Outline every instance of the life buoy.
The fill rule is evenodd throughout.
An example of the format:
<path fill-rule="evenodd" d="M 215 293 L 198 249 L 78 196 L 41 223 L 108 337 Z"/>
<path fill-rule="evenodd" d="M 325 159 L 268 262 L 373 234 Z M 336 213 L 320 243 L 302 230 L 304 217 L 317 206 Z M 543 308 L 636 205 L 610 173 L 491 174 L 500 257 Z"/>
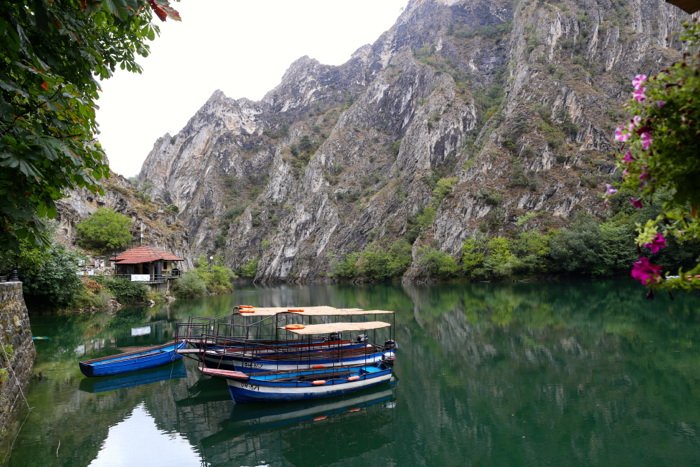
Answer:
<path fill-rule="evenodd" d="M 252 307 L 248 307 L 250 308 L 239 308 L 239 313 L 255 313 L 255 309 Z"/>
<path fill-rule="evenodd" d="M 304 329 L 305 327 L 304 325 L 300 324 L 289 324 L 285 326 L 285 329 L 290 330 L 295 330 Z"/>
<path fill-rule="evenodd" d="M 318 364 L 320 365 L 314 365 L 310 367 L 313 369 L 321 369 L 326 368 L 324 367 L 326 366 Z"/>
<path fill-rule="evenodd" d="M 326 384 L 326 380 L 314 380 L 313 382 L 312 380 L 312 384 L 316 386 L 324 385 Z"/>
<path fill-rule="evenodd" d="M 238 307 L 239 309 L 246 308 L 254 308 L 254 306 L 252 305 L 239 305 Z"/>
<path fill-rule="evenodd" d="M 349 381 L 356 381 L 360 379 L 360 376 L 356 375 L 352 376 L 351 376 L 346 379 Z"/>
<path fill-rule="evenodd" d="M 287 312 L 299 313 L 304 312 L 304 309 L 300 308 L 291 308 L 287 310 L 289 311 Z"/>

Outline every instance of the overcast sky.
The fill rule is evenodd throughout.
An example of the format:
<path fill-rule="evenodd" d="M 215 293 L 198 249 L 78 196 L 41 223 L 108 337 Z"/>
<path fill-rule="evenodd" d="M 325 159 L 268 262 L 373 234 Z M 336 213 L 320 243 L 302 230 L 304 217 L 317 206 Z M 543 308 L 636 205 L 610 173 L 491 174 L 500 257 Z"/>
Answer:
<path fill-rule="evenodd" d="M 394 24 L 408 0 L 183 0 L 172 4 L 181 12 L 182 22 L 158 22 L 162 32 L 151 45 L 151 56 L 138 60 L 144 69 L 142 75 L 119 71 L 110 79 L 103 82 L 97 117 L 100 128 L 99 138 L 108 156 L 112 170 L 127 177 L 138 174 L 142 164 L 157 138 L 167 133 L 174 134 L 180 130 L 216 89 L 221 89 L 228 97 L 258 100 L 268 91 L 275 87 L 290 64 L 299 57 L 307 55 L 325 64 L 339 65 L 347 61 L 356 49 L 374 41 Z"/>

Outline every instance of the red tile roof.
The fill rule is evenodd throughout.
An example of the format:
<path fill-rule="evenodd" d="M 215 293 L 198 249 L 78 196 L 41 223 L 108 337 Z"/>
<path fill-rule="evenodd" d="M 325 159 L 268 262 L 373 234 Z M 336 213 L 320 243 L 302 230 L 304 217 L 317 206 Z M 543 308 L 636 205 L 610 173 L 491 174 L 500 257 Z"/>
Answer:
<path fill-rule="evenodd" d="M 165 250 L 149 246 L 140 246 L 125 251 L 109 259 L 118 264 L 137 264 L 148 263 L 160 260 L 173 261 L 183 261 L 185 260 Z"/>

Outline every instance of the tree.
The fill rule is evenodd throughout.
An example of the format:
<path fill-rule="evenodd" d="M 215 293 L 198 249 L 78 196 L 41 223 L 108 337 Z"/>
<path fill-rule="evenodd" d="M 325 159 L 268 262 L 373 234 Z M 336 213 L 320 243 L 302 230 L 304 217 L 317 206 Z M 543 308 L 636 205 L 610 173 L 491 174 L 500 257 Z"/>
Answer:
<path fill-rule="evenodd" d="M 85 220 L 77 224 L 78 244 L 86 248 L 103 253 L 126 247 L 132 241 L 131 227 L 132 223 L 131 219 L 108 208 L 99 208 L 95 213 Z"/>
<path fill-rule="evenodd" d="M 70 305 L 83 287 L 82 283 L 77 274 L 80 256 L 57 243 L 52 243 L 46 250 L 24 244 L 19 260 L 20 270 L 24 295 L 28 302 L 52 308 L 62 308 Z"/>
<path fill-rule="evenodd" d="M 153 11 L 162 21 L 168 17 L 178 20 L 179 16 L 166 0 L 37 0 L 30 2 L 0 0 L 0 172 L 0 249 L 17 251 L 20 240 L 48 243 L 43 220 L 56 215 L 55 201 L 62 198 L 66 189 L 82 187 L 99 192 L 99 180 L 107 176 L 109 171 L 104 152 L 96 140 L 95 102 L 98 96 L 99 80 L 109 78 L 117 67 L 134 72 L 141 71 L 135 60 L 137 55 L 145 56 L 150 52 L 146 42 L 154 39 L 158 29 L 151 21 Z"/>
<path fill-rule="evenodd" d="M 679 271 L 678 277 L 670 279 L 662 275 L 662 267 L 651 262 L 650 257 L 666 247 L 669 236 L 681 243 L 700 240 L 700 219 L 697 214 L 700 203 L 700 101 L 700 24 L 696 18 L 693 23 L 688 23 L 681 38 L 688 43 L 688 50 L 683 59 L 650 78 L 642 74 L 636 76 L 632 82 L 634 90 L 627 108 L 630 115 L 629 123 L 615 130 L 615 140 L 621 143 L 621 150 L 618 156 L 618 166 L 622 172 L 622 187 L 633 191 L 637 195 L 628 199 L 637 209 L 649 203 L 656 193 L 663 191 L 670 194 L 662 205 L 661 213 L 638 228 L 637 244 L 641 253 L 632 270 L 632 276 L 647 287 L 700 288 L 700 265 L 697 260 L 691 270 L 686 273 Z M 618 189 L 608 186 L 607 194 L 614 195 Z"/>

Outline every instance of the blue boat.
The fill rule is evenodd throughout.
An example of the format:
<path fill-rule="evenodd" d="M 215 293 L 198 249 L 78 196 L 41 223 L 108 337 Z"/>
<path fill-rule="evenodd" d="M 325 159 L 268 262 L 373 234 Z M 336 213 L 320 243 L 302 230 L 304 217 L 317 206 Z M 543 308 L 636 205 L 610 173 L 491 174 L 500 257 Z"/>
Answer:
<path fill-rule="evenodd" d="M 79 389 L 82 391 L 92 393 L 98 393 L 134 387 L 172 379 L 186 378 L 187 374 L 184 362 L 180 359 L 169 365 L 164 365 L 159 367 L 117 375 L 98 378 L 85 378 L 80 380 Z"/>
<path fill-rule="evenodd" d="M 206 368 L 200 368 L 203 374 L 213 376 L 225 378 L 231 398 L 237 403 L 260 402 L 278 402 L 317 399 L 344 395 L 384 383 L 388 383 L 392 377 L 392 365 L 386 361 L 370 365 L 348 366 L 338 366 L 330 368 L 304 370 L 300 371 L 259 373 L 250 375 L 237 371 Z"/>
<path fill-rule="evenodd" d="M 137 351 L 130 352 L 78 362 L 83 375 L 90 377 L 114 375 L 160 366 L 181 358 L 183 357 L 176 352 L 187 344 L 183 341 L 179 341 L 162 345 L 144 348 Z"/>

